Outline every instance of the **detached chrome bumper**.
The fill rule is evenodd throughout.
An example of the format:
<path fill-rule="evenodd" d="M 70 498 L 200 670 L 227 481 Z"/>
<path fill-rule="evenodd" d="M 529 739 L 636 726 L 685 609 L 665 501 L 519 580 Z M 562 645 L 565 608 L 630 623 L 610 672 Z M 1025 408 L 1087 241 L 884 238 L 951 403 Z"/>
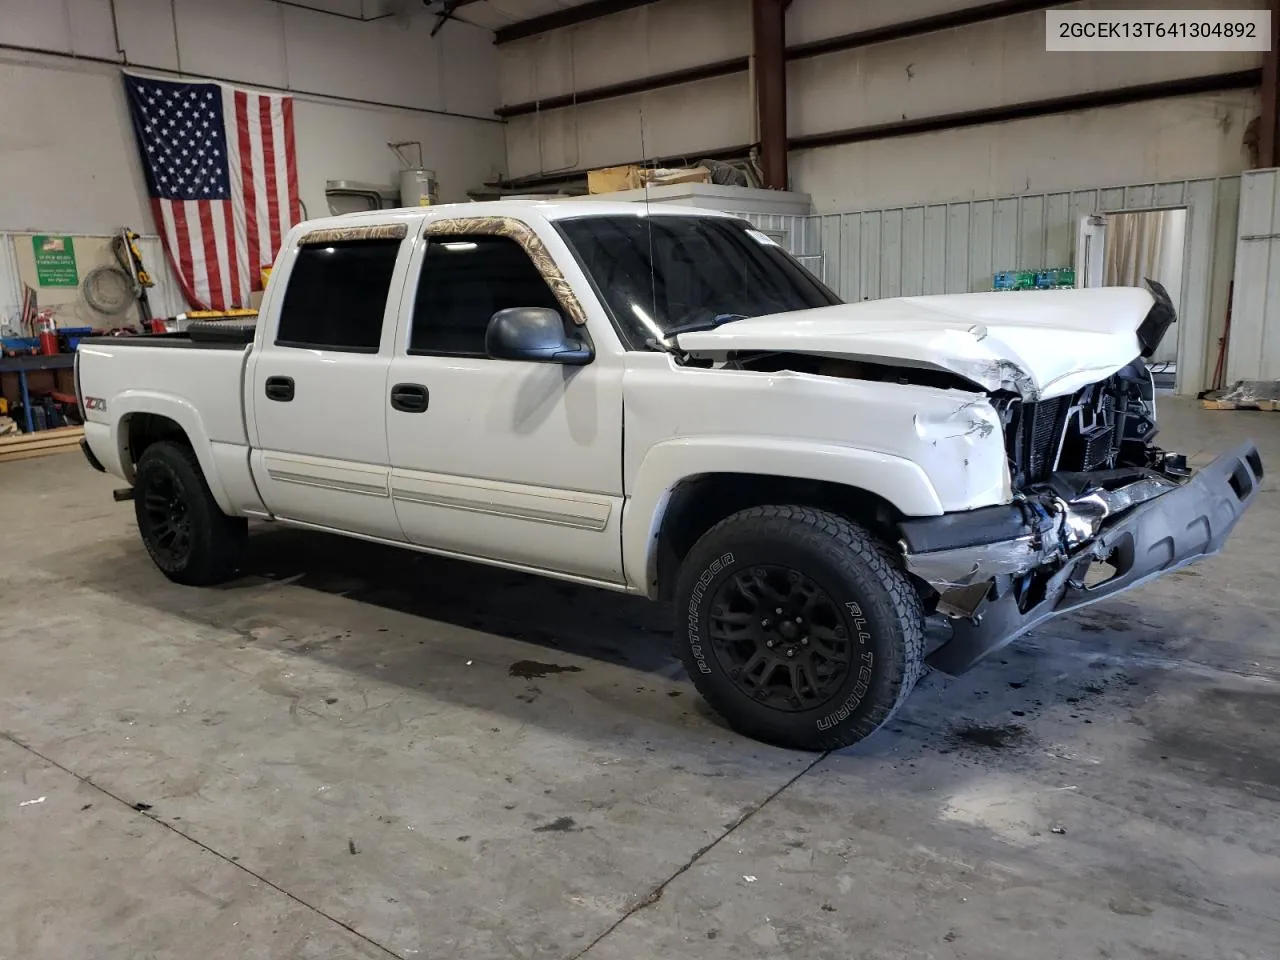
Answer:
<path fill-rule="evenodd" d="M 1099 491 L 1068 501 L 1058 500 L 1052 511 L 1013 505 L 905 522 L 901 527 L 907 569 L 936 588 L 942 596 L 939 607 L 953 617 L 953 637 L 929 657 L 930 666 L 952 675 L 964 672 L 985 656 L 1050 618 L 1123 592 L 1203 557 L 1217 553 L 1258 490 L 1264 469 L 1256 447 L 1250 442 L 1222 455 L 1182 484 L 1152 475 L 1111 491 Z M 1034 601 L 1015 588 L 1015 578 L 1041 570 Z M 1104 561 L 1113 571 L 1107 579 L 1090 585 L 1085 582 L 1091 565 Z"/>

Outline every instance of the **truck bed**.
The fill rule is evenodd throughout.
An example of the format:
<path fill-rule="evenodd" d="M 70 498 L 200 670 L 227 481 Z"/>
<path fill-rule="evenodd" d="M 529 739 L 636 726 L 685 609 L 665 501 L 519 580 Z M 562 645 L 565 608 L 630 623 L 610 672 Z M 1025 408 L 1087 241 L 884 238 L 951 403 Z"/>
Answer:
<path fill-rule="evenodd" d="M 131 483 L 130 432 L 139 417 L 163 416 L 179 424 L 199 457 L 212 493 L 226 511 L 260 507 L 248 468 L 248 437 L 244 407 L 244 378 L 254 332 L 253 323 L 198 321 L 183 333 L 121 337 L 94 337 L 81 340 L 77 354 L 77 387 L 85 407 L 85 439 L 107 472 Z"/>
<path fill-rule="evenodd" d="M 257 325 L 252 322 L 230 321 L 193 321 L 184 332 L 144 335 L 128 337 L 89 337 L 81 339 L 80 343 L 100 346 L 104 344 L 187 349 L 240 349 L 253 342 Z"/>

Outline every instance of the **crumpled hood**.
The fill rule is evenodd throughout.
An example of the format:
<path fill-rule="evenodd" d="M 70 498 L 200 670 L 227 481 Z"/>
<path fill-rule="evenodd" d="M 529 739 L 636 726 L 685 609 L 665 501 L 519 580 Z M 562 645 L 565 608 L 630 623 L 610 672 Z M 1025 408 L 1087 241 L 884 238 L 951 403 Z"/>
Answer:
<path fill-rule="evenodd" d="M 988 390 L 1013 389 L 1029 400 L 1066 395 L 1116 372 L 1141 354 L 1137 331 L 1155 301 L 1150 291 L 1136 287 L 1080 289 L 984 293 L 893 298 L 743 319 L 711 331 L 682 333 L 676 339 L 680 348 L 695 355 L 717 357 L 740 351 L 788 352 L 944 370 L 954 373 Z"/>

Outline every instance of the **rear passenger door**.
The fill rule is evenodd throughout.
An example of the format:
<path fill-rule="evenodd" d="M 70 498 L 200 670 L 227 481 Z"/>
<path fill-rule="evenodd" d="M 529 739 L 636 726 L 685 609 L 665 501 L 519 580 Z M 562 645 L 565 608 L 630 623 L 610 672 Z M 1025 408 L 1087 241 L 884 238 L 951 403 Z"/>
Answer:
<path fill-rule="evenodd" d="M 381 227 L 316 230 L 285 256 L 274 272 L 284 283 L 263 306 L 267 341 L 251 357 L 248 379 L 253 472 L 266 506 L 280 519 L 386 539 L 404 539 L 390 498 L 388 446 L 386 436 L 387 379 L 401 289 L 410 247 L 403 223 L 398 230 Z"/>

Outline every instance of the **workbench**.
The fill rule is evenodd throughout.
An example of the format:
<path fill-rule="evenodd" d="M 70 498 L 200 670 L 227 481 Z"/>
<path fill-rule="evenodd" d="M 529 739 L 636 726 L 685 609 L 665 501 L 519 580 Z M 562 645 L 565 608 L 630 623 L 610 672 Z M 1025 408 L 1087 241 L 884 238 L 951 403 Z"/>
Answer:
<path fill-rule="evenodd" d="M 24 425 L 26 433 L 32 433 L 34 429 L 27 379 L 27 374 L 36 371 L 67 369 L 73 368 L 76 355 L 68 353 L 49 355 L 24 355 L 9 357 L 0 357 L 0 373 L 16 373 L 18 376 L 24 415 Z"/>

